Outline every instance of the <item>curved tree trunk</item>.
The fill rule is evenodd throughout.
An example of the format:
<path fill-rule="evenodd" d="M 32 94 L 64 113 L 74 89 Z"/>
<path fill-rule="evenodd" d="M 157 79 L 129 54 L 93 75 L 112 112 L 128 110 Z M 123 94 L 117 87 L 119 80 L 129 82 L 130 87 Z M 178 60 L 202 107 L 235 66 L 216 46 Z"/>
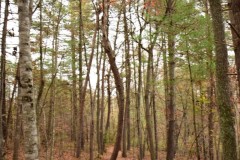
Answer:
<path fill-rule="evenodd" d="M 109 4 L 108 0 L 103 0 L 103 13 L 102 26 L 103 40 L 103 44 L 105 51 L 107 54 L 109 59 L 110 67 L 114 76 L 116 88 L 118 93 L 118 106 L 119 106 L 118 123 L 117 133 L 114 149 L 112 154 L 110 160 L 116 160 L 118 155 L 119 149 L 120 151 L 120 147 L 122 136 L 123 126 L 124 108 L 124 91 L 123 82 L 119 72 L 115 61 L 115 57 L 114 52 L 112 49 L 110 42 L 108 38 L 108 27 L 107 29 L 108 23 L 108 8 Z"/>

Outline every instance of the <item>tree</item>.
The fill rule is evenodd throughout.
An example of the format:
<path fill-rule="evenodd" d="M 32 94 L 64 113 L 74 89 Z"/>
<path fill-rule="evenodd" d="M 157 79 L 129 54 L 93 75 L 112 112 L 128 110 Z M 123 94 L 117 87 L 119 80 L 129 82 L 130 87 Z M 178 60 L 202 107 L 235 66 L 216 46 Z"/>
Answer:
<path fill-rule="evenodd" d="M 28 160 L 35 160 L 39 159 L 38 156 L 38 135 L 36 123 L 36 111 L 35 107 L 33 103 L 33 84 L 32 67 L 32 63 L 30 47 L 30 30 L 31 26 L 30 17 L 32 16 L 30 11 L 29 8 L 31 4 L 29 0 L 18 0 L 19 22 L 19 69 L 20 77 L 19 82 L 20 92 L 19 97 L 20 95 L 21 104 L 23 111 L 23 123 L 24 131 L 25 139 L 24 137 L 25 155 L 25 159 Z"/>
<path fill-rule="evenodd" d="M 239 92 L 240 90 L 240 6 L 240 0 L 228 0 L 229 4 L 229 8 L 230 8 L 229 12 L 230 14 L 230 18 L 231 24 L 229 24 L 231 28 L 232 34 L 232 38 L 234 47 L 235 57 L 235 62 L 237 69 L 238 82 Z"/>
<path fill-rule="evenodd" d="M 104 49 L 108 56 L 109 61 L 111 70 L 113 74 L 117 91 L 118 93 L 118 106 L 119 110 L 118 119 L 118 126 L 116 139 L 113 152 L 111 156 L 111 160 L 116 160 L 118 155 L 119 149 L 120 151 L 120 147 L 122 136 L 123 127 L 124 109 L 124 91 L 123 82 L 119 72 L 115 61 L 115 57 L 114 52 L 111 46 L 108 36 L 108 25 L 109 5 L 109 1 L 107 0 L 103 0 L 103 12 L 102 27 L 102 31 L 103 37 L 102 37 Z"/>
<path fill-rule="evenodd" d="M 0 87 L 1 91 L 0 96 L 0 159 L 2 159 L 4 154 L 3 145 L 4 147 L 4 140 L 6 140 L 7 127 L 6 124 L 6 47 L 7 29 L 8 20 L 9 10 L 9 0 L 6 0 L 5 5 L 4 19 L 3 26 L 2 35 L 1 52 L 2 52 L 1 59 L 1 74 Z"/>
<path fill-rule="evenodd" d="M 130 49 L 130 45 L 129 38 L 128 34 L 129 32 L 126 13 L 127 12 L 126 8 L 127 5 L 126 0 L 123 0 L 122 2 L 123 8 L 123 12 L 124 30 L 125 48 L 125 53 L 126 53 L 125 57 L 126 83 L 125 89 L 126 91 L 125 109 L 124 121 L 123 136 L 123 150 L 122 155 L 123 157 L 127 157 L 127 148 L 128 150 L 130 149 L 126 147 L 131 145 L 129 143 L 129 141 L 126 140 L 130 137 L 130 116 L 130 93 L 131 75 L 130 58 L 130 52 L 129 54 Z"/>
<path fill-rule="evenodd" d="M 211 0 L 209 1 L 210 5 L 210 10 L 212 15 L 212 19 L 214 36 L 215 43 L 216 59 L 216 101 L 219 108 L 220 124 L 220 130 L 221 128 L 220 134 L 222 143 L 223 159 L 226 160 L 237 160 L 236 139 L 235 135 L 234 122 L 234 116 L 232 112 L 233 105 L 230 99 L 230 96 L 229 79 L 227 75 L 228 71 L 228 56 L 226 44 L 224 26 L 223 22 L 223 18 L 221 4 L 221 0 Z"/>
<path fill-rule="evenodd" d="M 169 19 L 169 24 L 168 43 L 168 52 L 169 56 L 168 57 L 168 87 L 167 92 L 168 90 L 167 97 L 167 110 L 166 108 L 167 114 L 167 121 L 168 125 L 167 132 L 167 160 L 173 160 L 175 156 L 176 149 L 175 142 L 175 106 L 176 108 L 175 103 L 175 37 L 173 27 L 173 22 L 172 17 L 174 4 L 174 0 L 168 0 L 167 3 L 167 7 L 166 12 L 170 20 Z"/>

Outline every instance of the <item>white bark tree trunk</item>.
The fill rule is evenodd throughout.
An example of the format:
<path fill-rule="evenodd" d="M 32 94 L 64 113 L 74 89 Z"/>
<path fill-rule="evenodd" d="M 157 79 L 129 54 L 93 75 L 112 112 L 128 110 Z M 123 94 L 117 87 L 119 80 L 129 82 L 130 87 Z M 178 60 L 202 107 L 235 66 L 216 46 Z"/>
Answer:
<path fill-rule="evenodd" d="M 38 141 L 36 121 L 36 114 L 35 107 L 33 103 L 33 91 L 32 68 L 32 61 L 30 51 L 30 19 L 29 4 L 30 6 L 29 0 L 18 0 L 19 22 L 19 47 L 20 51 L 19 52 L 19 64 L 20 78 L 19 82 L 20 92 L 20 98 L 23 111 L 23 117 L 24 135 L 25 157 L 26 160 L 38 160 Z"/>

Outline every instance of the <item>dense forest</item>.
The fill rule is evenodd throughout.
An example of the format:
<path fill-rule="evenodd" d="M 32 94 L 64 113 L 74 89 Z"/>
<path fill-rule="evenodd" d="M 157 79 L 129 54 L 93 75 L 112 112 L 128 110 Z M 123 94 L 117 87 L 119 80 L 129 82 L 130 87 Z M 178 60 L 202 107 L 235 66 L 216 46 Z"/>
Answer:
<path fill-rule="evenodd" d="M 0 34 L 1 38 L 0 87 L 0 160 L 86 160 L 125 160 L 175 160 L 240 160 L 240 5 L 240 0 L 83 0 L 0 0 Z"/>

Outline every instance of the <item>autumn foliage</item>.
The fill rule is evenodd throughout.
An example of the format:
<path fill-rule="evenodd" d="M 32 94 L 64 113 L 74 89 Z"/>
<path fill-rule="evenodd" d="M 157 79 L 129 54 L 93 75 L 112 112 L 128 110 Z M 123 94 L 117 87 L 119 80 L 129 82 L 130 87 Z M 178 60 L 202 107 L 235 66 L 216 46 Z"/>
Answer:
<path fill-rule="evenodd" d="M 152 16 L 157 16 L 161 14 L 161 9 L 162 5 L 160 1 L 161 0 L 146 0 L 144 4 L 144 7 L 143 7 L 147 14 L 151 15 Z"/>

